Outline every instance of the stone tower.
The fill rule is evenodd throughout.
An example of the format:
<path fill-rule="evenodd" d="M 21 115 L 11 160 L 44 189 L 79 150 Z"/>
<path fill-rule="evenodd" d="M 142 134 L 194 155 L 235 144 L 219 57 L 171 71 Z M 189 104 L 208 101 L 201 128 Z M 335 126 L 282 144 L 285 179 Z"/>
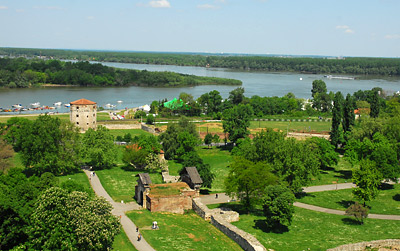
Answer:
<path fill-rule="evenodd" d="M 85 131 L 89 129 L 89 128 L 96 129 L 97 124 L 96 122 L 97 114 L 96 116 L 97 108 L 96 102 L 91 101 L 86 99 L 80 99 L 69 103 L 71 104 L 70 105 L 70 121 L 81 129 L 81 131 Z"/>

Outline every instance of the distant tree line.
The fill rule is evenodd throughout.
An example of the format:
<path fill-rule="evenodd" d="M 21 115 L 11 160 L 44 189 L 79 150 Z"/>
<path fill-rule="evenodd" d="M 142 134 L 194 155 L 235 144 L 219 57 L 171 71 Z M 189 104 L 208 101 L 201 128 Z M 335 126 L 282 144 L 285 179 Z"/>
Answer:
<path fill-rule="evenodd" d="M 239 80 L 211 77 L 205 77 L 169 72 L 153 72 L 136 70 L 118 69 L 102 65 L 98 63 L 92 64 L 87 61 L 71 62 L 67 62 L 56 60 L 45 60 L 18 58 L 0 58 L 0 87 L 19 88 L 38 86 L 46 84 L 86 86 L 127 86 L 131 85 L 144 86 L 160 86 L 165 87 L 188 86 L 205 85 L 209 84 L 218 85 L 240 85 L 243 83 Z"/>
<path fill-rule="evenodd" d="M 297 72 L 319 74 L 341 74 L 364 75 L 400 76 L 400 59 L 390 58 L 363 58 L 351 57 L 343 59 L 323 58 L 291 57 L 257 56 L 251 56 L 247 55 L 241 56 L 227 55 L 172 53 L 117 52 L 97 51 L 85 51 L 42 49 L 6 48 L 0 48 L 0 55 L 14 56 L 37 57 L 41 56 L 52 57 L 60 59 L 67 59 L 86 60 L 116 62 L 126 63 L 149 64 L 174 65 L 188 66 L 215 67 L 248 70 L 254 70 L 278 72 Z"/>

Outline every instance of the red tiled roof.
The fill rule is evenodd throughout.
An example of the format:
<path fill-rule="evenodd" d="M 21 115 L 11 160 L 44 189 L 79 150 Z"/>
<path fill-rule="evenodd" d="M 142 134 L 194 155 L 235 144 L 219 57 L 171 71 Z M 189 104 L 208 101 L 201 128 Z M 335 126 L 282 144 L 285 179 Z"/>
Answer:
<path fill-rule="evenodd" d="M 70 104 L 75 105 L 92 105 L 97 103 L 86 99 L 80 99 L 72 102 L 70 102 Z"/>

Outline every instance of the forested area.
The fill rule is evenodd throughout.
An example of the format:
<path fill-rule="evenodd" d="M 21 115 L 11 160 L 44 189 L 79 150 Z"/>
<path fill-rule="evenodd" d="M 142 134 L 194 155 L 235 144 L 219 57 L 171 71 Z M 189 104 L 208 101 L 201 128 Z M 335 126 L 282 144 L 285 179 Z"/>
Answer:
<path fill-rule="evenodd" d="M 62 59 L 87 60 L 113 62 L 145 64 L 154 64 L 175 65 L 188 66 L 215 67 L 248 70 L 254 70 L 278 72 L 297 72 L 319 74 L 340 74 L 363 75 L 400 76 L 400 59 L 390 58 L 358 58 L 354 57 L 340 58 L 283 57 L 272 56 L 226 55 L 183 53 L 120 52 L 94 51 L 83 51 L 65 50 L 43 49 L 5 48 L 0 48 L 0 55 L 13 56 L 38 57 L 40 56 L 51 57 Z"/>
<path fill-rule="evenodd" d="M 17 88 L 22 88 L 36 86 L 40 86 L 44 84 L 64 85 L 85 86 L 126 86 L 133 85 L 140 86 L 163 87 L 191 86 L 212 84 L 215 85 L 240 85 L 243 83 L 239 80 L 209 77 L 205 77 L 169 72 L 151 72 L 147 71 L 119 69 L 108 67 L 98 63 L 92 64 L 87 61 L 72 62 L 68 62 L 56 60 L 45 60 L 18 58 L 0 58 L 0 87 Z"/>

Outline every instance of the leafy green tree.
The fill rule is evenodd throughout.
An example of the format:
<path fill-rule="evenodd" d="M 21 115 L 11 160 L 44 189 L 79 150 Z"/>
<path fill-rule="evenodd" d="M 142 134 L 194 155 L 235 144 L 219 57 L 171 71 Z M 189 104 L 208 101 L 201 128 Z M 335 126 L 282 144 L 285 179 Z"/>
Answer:
<path fill-rule="evenodd" d="M 340 143 L 342 143 L 343 134 L 341 130 L 339 129 L 342 122 L 343 114 L 343 97 L 340 91 L 335 94 L 334 103 L 334 105 L 332 113 L 332 126 L 330 134 L 331 143 L 336 149 Z"/>
<path fill-rule="evenodd" d="M 202 106 L 207 108 L 207 114 L 210 114 L 217 113 L 221 111 L 221 106 L 222 98 L 220 94 L 217 90 L 213 90 L 200 96 L 200 97 L 198 100 L 199 102 Z"/>
<path fill-rule="evenodd" d="M 233 90 L 229 93 L 229 101 L 231 101 L 233 105 L 237 105 L 241 103 L 244 99 L 244 91 L 245 91 L 243 87 L 240 87 Z"/>
<path fill-rule="evenodd" d="M 146 124 L 153 125 L 155 120 L 153 115 L 152 114 L 148 114 L 150 115 L 147 115 L 146 120 Z"/>
<path fill-rule="evenodd" d="M 211 168 L 209 164 L 205 164 L 197 152 L 193 151 L 191 151 L 182 156 L 182 165 L 183 167 L 180 173 L 182 172 L 184 167 L 188 167 L 195 166 L 203 182 L 202 186 L 205 187 L 210 188 L 212 187 L 212 183 L 215 178 L 215 174 L 211 172 Z"/>
<path fill-rule="evenodd" d="M 212 134 L 208 133 L 207 133 L 204 139 L 204 142 L 209 148 L 213 140 L 213 138 Z"/>
<path fill-rule="evenodd" d="M 223 114 L 223 122 L 222 120 L 224 132 L 229 134 L 229 140 L 234 143 L 236 143 L 238 139 L 246 137 L 249 133 L 248 128 L 250 125 L 250 120 L 253 113 L 252 106 L 240 104 L 230 109 L 225 110 Z"/>
<path fill-rule="evenodd" d="M 151 152 L 150 150 L 140 148 L 137 144 L 133 145 L 127 145 L 123 154 L 122 161 L 128 166 L 124 167 L 127 170 L 133 170 L 144 169 L 148 163 L 147 157 L 148 157 Z"/>
<path fill-rule="evenodd" d="M 315 98 L 315 96 L 318 92 L 320 94 L 322 93 L 326 93 L 327 91 L 326 83 L 322 80 L 315 80 L 312 82 L 312 86 L 311 93 L 313 98 Z"/>
<path fill-rule="evenodd" d="M 58 118 L 54 118 L 47 115 L 37 117 L 36 121 L 18 120 L 11 120 L 8 124 L 9 128 L 6 139 L 13 144 L 14 150 L 20 153 L 23 164 L 27 167 L 29 167 L 29 171 L 39 175 L 45 172 L 50 172 L 54 174 L 67 174 L 79 170 L 80 162 L 79 154 L 80 144 L 78 129 L 68 122 L 61 122 Z"/>
<path fill-rule="evenodd" d="M 265 188 L 265 190 L 263 198 L 262 203 L 264 215 L 266 218 L 266 224 L 271 228 L 276 228 L 289 227 L 292 221 L 294 210 L 294 205 L 295 197 L 291 190 L 284 186 L 280 185 L 270 185 Z"/>
<path fill-rule="evenodd" d="M 218 144 L 216 143 L 220 143 L 220 138 L 218 134 L 214 134 L 212 140 L 212 142 Z"/>
<path fill-rule="evenodd" d="M 236 157 L 229 167 L 229 173 L 225 181 L 225 186 L 227 195 L 238 198 L 245 208 L 249 210 L 255 206 L 260 204 L 264 194 L 263 190 L 266 186 L 276 184 L 278 179 L 271 171 L 272 170 L 271 166 L 265 163 L 259 162 L 255 163 L 251 161 L 245 159 L 241 157 Z"/>
<path fill-rule="evenodd" d="M 354 216 L 357 221 L 361 224 L 365 223 L 364 222 L 364 219 L 367 218 L 368 214 L 368 209 L 357 202 L 354 203 L 356 204 L 352 204 L 349 208 L 346 209 L 346 215 Z"/>
<path fill-rule="evenodd" d="M 328 111 L 329 109 L 329 104 L 331 100 L 328 94 L 327 95 L 327 90 L 325 82 L 322 80 L 314 80 L 312 84 L 311 95 L 312 93 L 313 103 L 313 108 L 317 109 L 319 111 Z"/>
<path fill-rule="evenodd" d="M 102 126 L 98 126 L 96 130 L 89 128 L 83 136 L 82 141 L 84 150 L 82 152 L 83 157 L 88 165 L 92 166 L 94 169 L 98 169 L 111 168 L 115 163 L 117 155 L 117 151 L 113 138 L 108 129 Z"/>
<path fill-rule="evenodd" d="M 343 113 L 343 120 L 342 127 L 343 125 L 343 130 L 345 134 L 350 131 L 352 126 L 354 126 L 355 122 L 355 117 L 354 110 L 356 105 L 355 104 L 353 97 L 349 94 L 347 94 L 346 99 L 344 104 Z"/>
<path fill-rule="evenodd" d="M 373 90 L 371 94 L 369 100 L 370 106 L 371 104 L 371 109 L 370 116 L 374 118 L 377 118 L 379 116 L 380 110 L 380 103 L 378 90 Z"/>
<path fill-rule="evenodd" d="M 360 167 L 353 172 L 352 181 L 358 186 L 352 190 L 355 197 L 363 201 L 365 208 L 366 201 L 370 201 L 376 197 L 379 191 L 378 188 L 380 185 L 383 177 L 380 171 L 376 168 L 376 164 L 372 161 L 364 160 L 360 163 Z"/>
<path fill-rule="evenodd" d="M 323 138 L 313 137 L 306 140 L 306 144 L 310 147 L 315 154 L 320 163 L 320 168 L 324 169 L 330 167 L 336 166 L 338 164 L 339 158 L 339 154 L 335 151 L 335 147 L 327 140 Z"/>
<path fill-rule="evenodd" d="M 154 170 L 158 170 L 165 171 L 168 169 L 168 163 L 165 159 L 161 159 L 158 155 L 154 153 L 151 153 L 147 155 L 146 160 L 146 169 Z"/>
<path fill-rule="evenodd" d="M 36 208 L 30 218 L 31 223 L 29 229 L 29 239 L 25 246 L 30 249 L 45 250 L 63 249 L 74 250 L 106 250 L 111 248 L 115 237 L 120 232 L 120 224 L 118 219 L 111 214 L 112 205 L 103 198 L 98 196 L 90 197 L 85 193 L 75 191 L 70 193 L 60 188 L 54 187 L 47 190 L 40 196 L 35 204 Z"/>

